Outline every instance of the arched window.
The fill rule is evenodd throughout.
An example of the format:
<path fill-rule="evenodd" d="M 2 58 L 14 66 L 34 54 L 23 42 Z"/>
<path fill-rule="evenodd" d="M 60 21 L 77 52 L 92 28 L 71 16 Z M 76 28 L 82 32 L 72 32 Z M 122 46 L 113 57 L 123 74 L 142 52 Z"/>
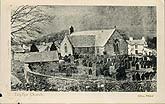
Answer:
<path fill-rule="evenodd" d="M 113 44 L 114 50 L 115 53 L 119 53 L 119 40 L 117 39 L 115 39 Z"/>
<path fill-rule="evenodd" d="M 67 52 L 67 46 L 66 42 L 64 46 L 65 52 L 66 54 Z"/>

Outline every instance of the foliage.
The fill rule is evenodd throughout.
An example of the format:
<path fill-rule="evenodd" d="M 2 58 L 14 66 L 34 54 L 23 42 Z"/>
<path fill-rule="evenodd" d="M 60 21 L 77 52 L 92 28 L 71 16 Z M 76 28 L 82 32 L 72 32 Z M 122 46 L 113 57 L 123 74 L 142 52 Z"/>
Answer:
<path fill-rule="evenodd" d="M 156 49 L 157 45 L 157 38 L 155 37 L 150 38 L 148 35 L 146 39 L 148 47 L 152 49 Z"/>

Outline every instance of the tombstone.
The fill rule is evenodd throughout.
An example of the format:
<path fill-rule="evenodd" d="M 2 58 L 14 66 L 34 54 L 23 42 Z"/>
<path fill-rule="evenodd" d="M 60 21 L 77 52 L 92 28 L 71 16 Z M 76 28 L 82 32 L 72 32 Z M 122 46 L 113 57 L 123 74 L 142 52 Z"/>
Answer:
<path fill-rule="evenodd" d="M 141 76 L 141 80 L 145 80 L 145 75 L 144 72 Z"/>
<path fill-rule="evenodd" d="M 130 61 L 132 61 L 132 56 L 129 56 L 128 59 Z"/>
<path fill-rule="evenodd" d="M 91 75 L 92 75 L 92 69 L 89 69 L 89 70 L 88 74 Z"/>
<path fill-rule="evenodd" d="M 139 60 L 136 56 L 135 63 L 139 62 Z"/>
<path fill-rule="evenodd" d="M 135 61 L 132 61 L 132 67 L 135 67 Z"/>
<path fill-rule="evenodd" d="M 68 58 L 68 56 L 66 54 L 64 57 L 64 61 L 67 62 Z"/>
<path fill-rule="evenodd" d="M 68 56 L 70 60 L 71 63 L 74 63 L 74 58 L 70 53 L 69 56 Z"/>
<path fill-rule="evenodd" d="M 134 73 L 132 76 L 132 80 L 135 81 L 136 79 L 136 75 Z"/>
<path fill-rule="evenodd" d="M 125 80 L 127 76 L 126 75 L 125 69 L 123 65 L 121 68 L 122 72 L 121 70 L 122 80 Z"/>
<path fill-rule="evenodd" d="M 70 63 L 71 63 L 71 60 L 68 56 L 67 62 Z"/>
<path fill-rule="evenodd" d="M 104 72 L 104 77 L 110 76 L 109 75 L 109 71 L 108 70 L 104 70 L 103 74 Z"/>
<path fill-rule="evenodd" d="M 147 61 L 147 56 L 144 56 L 143 59 L 143 61 Z"/>
<path fill-rule="evenodd" d="M 90 60 L 89 64 L 89 67 L 92 67 L 92 62 Z"/>
<path fill-rule="evenodd" d="M 155 73 L 156 71 L 156 67 L 154 67 L 152 68 Z"/>
<path fill-rule="evenodd" d="M 136 63 L 136 70 L 139 70 L 139 63 Z"/>
<path fill-rule="evenodd" d="M 124 63 L 123 68 L 126 69 L 127 69 L 127 63 Z"/>
<path fill-rule="evenodd" d="M 156 64 L 157 60 L 156 56 L 152 55 L 151 60 L 152 58 L 151 63 L 152 61 L 152 66 L 155 67 L 156 67 Z"/>
<path fill-rule="evenodd" d="M 135 56 L 133 56 L 133 60 L 131 61 L 135 61 Z"/>
<path fill-rule="evenodd" d="M 151 69 L 152 65 L 152 61 L 149 61 L 149 66 Z"/>
<path fill-rule="evenodd" d="M 66 76 L 68 77 L 72 76 L 72 70 L 69 66 L 66 70 Z"/>
<path fill-rule="evenodd" d="M 87 67 L 87 62 L 85 62 L 84 65 L 85 66 Z"/>
<path fill-rule="evenodd" d="M 130 69 L 131 67 L 129 60 L 127 63 L 127 69 Z"/>
<path fill-rule="evenodd" d="M 145 74 L 145 79 L 148 80 L 149 79 L 149 75 L 150 75 L 147 71 Z"/>
<path fill-rule="evenodd" d="M 147 65 L 145 61 L 144 60 L 143 68 L 147 68 Z"/>
<path fill-rule="evenodd" d="M 154 72 L 150 72 L 150 74 L 149 79 L 152 80 L 155 74 Z"/>
<path fill-rule="evenodd" d="M 96 70 L 96 76 L 99 76 L 99 70 Z"/>
<path fill-rule="evenodd" d="M 139 64 L 141 64 L 141 68 L 144 68 L 144 62 L 143 61 Z"/>
<path fill-rule="evenodd" d="M 140 78 L 140 75 L 137 71 L 136 76 L 136 78 L 139 82 Z"/>
<path fill-rule="evenodd" d="M 117 71 L 120 69 L 117 69 L 116 80 L 121 80 L 120 75 L 121 74 Z"/>
<path fill-rule="evenodd" d="M 125 80 L 126 78 L 126 74 L 125 70 L 122 66 L 120 67 L 115 71 L 117 71 L 116 78 L 118 80 Z"/>
<path fill-rule="evenodd" d="M 116 69 L 120 66 L 119 65 L 118 63 L 115 63 L 114 67 L 115 65 L 115 69 Z"/>
<path fill-rule="evenodd" d="M 58 53 L 59 59 L 62 59 L 61 53 Z"/>
<path fill-rule="evenodd" d="M 150 62 L 150 66 L 152 69 L 153 65 L 152 61 L 150 61 Z"/>
<path fill-rule="evenodd" d="M 110 76 L 113 72 L 114 74 L 116 71 L 114 67 L 115 66 L 110 66 L 109 69 Z"/>
<path fill-rule="evenodd" d="M 74 56 L 73 54 L 74 58 L 74 59 L 78 59 L 79 57 L 79 55 L 75 52 Z"/>

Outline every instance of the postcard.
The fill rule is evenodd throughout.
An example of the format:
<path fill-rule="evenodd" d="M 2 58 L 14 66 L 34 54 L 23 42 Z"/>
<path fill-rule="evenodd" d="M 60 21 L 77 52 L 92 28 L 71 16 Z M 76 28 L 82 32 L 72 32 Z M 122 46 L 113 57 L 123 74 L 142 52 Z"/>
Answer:
<path fill-rule="evenodd" d="M 0 91 L 1 95 L 0 100 L 1 103 L 13 103 L 17 104 L 32 103 L 161 103 L 165 102 L 164 95 L 165 88 L 164 85 L 164 72 L 165 74 L 164 65 L 164 10 L 164 1 L 158 0 L 122 0 L 105 0 L 101 1 L 97 0 L 69 0 L 71 1 L 57 0 L 44 1 L 40 0 L 17 0 L 13 1 L 7 0 L 5 1 L 1 1 L 1 29 L 0 70 L 1 77 L 0 86 Z"/>

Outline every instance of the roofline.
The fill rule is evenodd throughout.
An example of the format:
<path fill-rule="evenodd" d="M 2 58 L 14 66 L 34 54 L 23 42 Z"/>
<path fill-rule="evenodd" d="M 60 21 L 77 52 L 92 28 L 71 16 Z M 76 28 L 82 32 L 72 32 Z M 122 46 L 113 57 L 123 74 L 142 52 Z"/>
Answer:
<path fill-rule="evenodd" d="M 58 59 L 51 61 L 30 61 L 32 62 L 28 61 L 24 61 L 24 63 L 37 63 L 50 62 L 56 62 L 60 60 Z"/>
<path fill-rule="evenodd" d="M 95 46 L 72 46 L 75 48 L 86 48 L 86 47 L 90 48 L 97 47 Z"/>
<path fill-rule="evenodd" d="M 105 46 L 106 43 L 107 43 L 108 40 L 109 40 L 109 38 L 113 35 L 114 32 L 118 30 L 116 28 L 113 28 L 113 30 L 112 30 L 113 32 L 111 33 L 112 35 L 109 35 L 109 38 L 106 41 L 104 45 L 94 45 L 94 46 L 86 46 L 86 47 L 102 47 Z M 77 35 L 72 35 L 73 33 L 67 36 L 66 36 L 68 39 L 71 45 L 72 45 L 72 47 L 75 47 L 75 46 L 73 46 L 73 44 L 72 44 L 71 40 L 69 39 L 69 36 L 77 36 Z M 88 30 L 88 31 L 101 31 L 101 30 Z M 102 30 L 110 30 L 110 29 L 102 29 Z M 79 31 L 79 32 L 83 32 L 83 31 Z M 95 36 L 95 35 L 91 35 L 91 36 Z M 81 35 L 78 35 L 78 36 L 81 36 Z M 76 33 L 75 31 L 74 33 Z M 77 47 L 77 46 L 76 47 Z M 84 47 L 85 47 L 85 46 Z"/>
<path fill-rule="evenodd" d="M 33 60 L 31 61 L 27 60 L 26 61 L 27 57 L 30 57 L 28 56 L 26 56 L 26 59 L 24 61 L 24 63 L 31 63 L 44 62 L 52 62 L 59 61 L 58 51 L 50 51 L 48 52 L 53 52 L 51 53 L 56 52 L 57 53 L 57 57 L 53 59 L 49 60 Z M 33 53 L 33 55 L 36 54 L 47 53 L 47 51 L 42 51 L 44 52 L 29 52 L 27 53 Z M 30 55 L 32 54 L 28 54 Z"/>
<path fill-rule="evenodd" d="M 111 29 L 115 30 L 113 29 L 118 30 L 115 28 L 106 28 L 108 29 L 104 29 L 92 30 L 88 30 L 76 31 L 70 34 L 71 37 L 74 33 L 84 32 L 89 31 L 100 31 L 104 30 L 102 31 L 107 30 L 111 30 Z"/>
<path fill-rule="evenodd" d="M 113 31 L 103 46 L 105 46 L 108 41 L 114 33 L 116 31 L 117 31 L 115 27 L 113 30 Z M 102 47 L 102 46 L 101 45 L 101 47 Z"/>

